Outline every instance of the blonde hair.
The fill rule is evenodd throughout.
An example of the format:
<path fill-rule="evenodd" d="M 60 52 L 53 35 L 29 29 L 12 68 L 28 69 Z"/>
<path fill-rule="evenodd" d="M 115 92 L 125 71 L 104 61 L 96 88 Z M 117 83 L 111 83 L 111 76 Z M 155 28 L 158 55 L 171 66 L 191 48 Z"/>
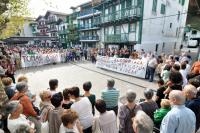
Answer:
<path fill-rule="evenodd" d="M 28 78 L 24 75 L 23 75 L 19 77 L 18 78 L 17 82 L 23 82 L 21 81 L 28 82 Z"/>
<path fill-rule="evenodd" d="M 39 94 L 42 101 L 44 101 L 51 98 L 51 95 L 50 91 L 43 91 Z"/>
<path fill-rule="evenodd" d="M 168 99 L 162 99 L 161 102 L 161 107 L 164 108 L 170 108 L 171 107 L 170 102 Z"/>
<path fill-rule="evenodd" d="M 4 86 L 8 86 L 12 84 L 13 82 L 11 78 L 10 77 L 6 77 L 2 79 L 2 82 Z"/>

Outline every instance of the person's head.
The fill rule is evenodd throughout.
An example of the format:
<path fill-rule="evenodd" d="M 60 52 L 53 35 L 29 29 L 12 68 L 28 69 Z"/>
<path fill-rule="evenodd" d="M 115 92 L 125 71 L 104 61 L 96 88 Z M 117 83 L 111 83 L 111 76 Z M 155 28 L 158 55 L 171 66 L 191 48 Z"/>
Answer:
<path fill-rule="evenodd" d="M 5 107 L 6 114 L 7 113 L 8 113 L 14 116 L 19 117 L 20 115 L 21 113 L 22 115 L 23 110 L 23 106 L 21 105 L 19 101 L 15 100 L 8 102 Z"/>
<path fill-rule="evenodd" d="M 136 97 L 136 93 L 134 91 L 130 90 L 129 89 L 126 93 L 126 98 L 129 103 L 133 103 L 135 101 Z"/>
<path fill-rule="evenodd" d="M 186 60 L 183 62 L 187 64 L 186 65 L 190 63 L 188 62 L 190 61 Z"/>
<path fill-rule="evenodd" d="M 63 99 L 62 93 L 61 92 L 54 94 L 51 98 L 51 102 L 54 107 L 56 108 L 61 106 Z"/>
<path fill-rule="evenodd" d="M 3 68 L 2 66 L 0 66 L 0 77 L 2 78 L 3 77 L 5 76 L 5 72 L 6 72 Z M 0 64 L 0 65 L 2 65 Z M 1 61 L 2 62 L 2 61 Z M 3 63 L 2 64 L 3 64 Z"/>
<path fill-rule="evenodd" d="M 19 128 L 16 129 L 15 133 L 35 133 L 35 130 L 29 126 L 25 125 L 20 125 Z"/>
<path fill-rule="evenodd" d="M 161 108 L 170 108 L 171 107 L 170 102 L 168 99 L 162 99 L 160 104 L 161 106 Z"/>
<path fill-rule="evenodd" d="M 184 70 L 186 69 L 186 63 L 181 63 L 181 69 Z"/>
<path fill-rule="evenodd" d="M 175 58 L 175 61 L 179 61 L 179 57 L 177 55 Z"/>
<path fill-rule="evenodd" d="M 196 98 L 197 92 L 197 88 L 195 86 L 191 85 L 186 85 L 183 90 L 185 97 L 189 100 L 194 99 L 192 98 Z"/>
<path fill-rule="evenodd" d="M 74 111 L 70 109 L 66 110 L 65 110 L 62 115 L 61 118 L 63 125 L 67 128 L 73 129 L 72 128 L 74 127 L 75 123 L 78 118 L 78 116 L 77 112 Z"/>
<path fill-rule="evenodd" d="M 185 102 L 185 97 L 183 92 L 179 90 L 172 90 L 169 94 L 169 98 L 171 106 L 172 105 L 183 105 Z"/>
<path fill-rule="evenodd" d="M 160 87 L 164 85 L 164 80 L 163 79 L 159 79 L 157 82 L 158 86 Z"/>
<path fill-rule="evenodd" d="M 115 84 L 115 81 L 112 79 L 108 79 L 107 82 L 107 87 L 109 88 L 113 88 Z"/>
<path fill-rule="evenodd" d="M 92 84 L 89 80 L 87 83 L 86 81 L 83 85 L 84 92 L 85 91 L 90 91 L 90 90 L 92 86 Z"/>
<path fill-rule="evenodd" d="M 162 65 L 163 61 L 162 58 L 161 60 L 160 58 L 159 63 L 161 63 Z"/>
<path fill-rule="evenodd" d="M 40 94 L 40 97 L 42 101 L 42 102 L 49 101 L 50 101 L 51 97 L 51 92 L 46 90 L 44 92 L 43 90 Z"/>
<path fill-rule="evenodd" d="M 171 69 L 171 65 L 167 64 L 166 66 L 165 64 L 164 70 L 170 71 Z"/>
<path fill-rule="evenodd" d="M 2 82 L 5 87 L 7 87 L 11 85 L 12 85 L 13 81 L 10 77 L 6 77 L 2 79 Z"/>
<path fill-rule="evenodd" d="M 136 133 L 152 133 L 153 131 L 153 121 L 151 119 L 145 112 L 141 111 L 137 111 L 136 115 L 135 116 L 132 120 L 133 121 L 133 125 L 132 125 L 135 132 Z"/>
<path fill-rule="evenodd" d="M 95 106 L 98 111 L 102 114 L 106 112 L 106 104 L 104 100 L 99 99 L 99 100 L 96 101 Z"/>
<path fill-rule="evenodd" d="M 77 87 L 72 87 L 69 92 L 70 93 L 70 97 L 73 99 L 79 98 L 80 94 L 80 89 Z"/>
<path fill-rule="evenodd" d="M 183 78 L 180 72 L 176 71 L 172 71 L 174 72 L 171 72 L 169 76 L 169 80 L 174 84 L 181 84 L 183 82 Z"/>
<path fill-rule="evenodd" d="M 150 100 L 151 100 L 154 94 L 153 90 L 148 88 L 147 87 L 144 91 L 144 93 L 145 99 Z"/>
<path fill-rule="evenodd" d="M 175 71 L 179 71 L 180 69 L 180 65 L 176 64 L 175 63 L 172 67 L 172 70 Z"/>
<path fill-rule="evenodd" d="M 58 86 L 58 80 L 56 79 L 51 79 L 49 82 L 50 91 L 51 90 L 56 90 L 56 89 Z"/>
<path fill-rule="evenodd" d="M 19 93 L 26 93 L 28 89 L 28 87 L 27 83 L 23 82 L 19 82 L 16 84 L 16 88 Z"/>
<path fill-rule="evenodd" d="M 69 88 L 65 88 L 63 91 L 63 94 L 64 100 L 70 100 L 70 89 Z"/>
<path fill-rule="evenodd" d="M 23 75 L 19 77 L 18 78 L 17 82 L 24 82 L 28 83 L 28 78 L 25 76 Z"/>
<path fill-rule="evenodd" d="M 190 80 L 189 78 L 189 84 L 190 84 L 196 87 L 196 88 L 200 87 L 200 81 L 199 80 L 195 78 L 191 78 Z"/>

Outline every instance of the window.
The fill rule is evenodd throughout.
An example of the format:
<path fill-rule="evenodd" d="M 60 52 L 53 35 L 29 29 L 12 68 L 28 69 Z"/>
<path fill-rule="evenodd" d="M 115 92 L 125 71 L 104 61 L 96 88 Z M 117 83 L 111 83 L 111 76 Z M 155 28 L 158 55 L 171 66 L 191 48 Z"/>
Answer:
<path fill-rule="evenodd" d="M 161 9 L 160 13 L 163 14 L 165 14 L 166 10 L 166 6 L 163 4 L 161 4 Z"/>
<path fill-rule="evenodd" d="M 170 28 L 172 28 L 172 23 L 170 23 Z"/>
<path fill-rule="evenodd" d="M 182 3 L 181 3 L 183 7 L 185 4 L 185 0 L 182 0 Z"/>
<path fill-rule="evenodd" d="M 153 0 L 153 2 L 152 11 L 155 12 L 157 11 L 157 0 Z"/>
<path fill-rule="evenodd" d="M 129 29 L 130 27 L 129 31 L 132 32 L 136 32 L 136 23 L 131 23 Z"/>
<path fill-rule="evenodd" d="M 116 26 L 115 29 L 115 34 L 120 34 L 121 32 L 121 26 Z"/>
<path fill-rule="evenodd" d="M 196 35 L 197 33 L 196 29 L 195 31 L 194 29 L 192 32 L 193 35 Z"/>
<path fill-rule="evenodd" d="M 178 15 L 177 19 L 179 22 L 180 18 L 180 11 L 178 11 Z"/>

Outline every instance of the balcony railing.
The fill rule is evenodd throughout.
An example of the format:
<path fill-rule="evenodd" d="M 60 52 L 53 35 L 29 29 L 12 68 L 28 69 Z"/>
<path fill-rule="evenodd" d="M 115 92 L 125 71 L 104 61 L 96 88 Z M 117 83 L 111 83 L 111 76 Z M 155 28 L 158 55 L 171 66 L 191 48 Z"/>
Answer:
<path fill-rule="evenodd" d="M 119 43 L 128 42 L 129 41 L 129 37 L 128 33 L 124 33 L 122 34 L 117 34 L 105 35 L 104 40 L 104 42 L 109 43 Z"/>
<path fill-rule="evenodd" d="M 93 9 L 89 9 L 87 10 L 81 11 L 78 17 L 82 17 L 88 15 L 98 13 L 98 10 Z"/>
<path fill-rule="evenodd" d="M 48 28 L 47 31 L 50 32 L 54 31 L 58 31 L 59 30 L 55 27 L 56 28 Z"/>
<path fill-rule="evenodd" d="M 60 30 L 59 29 L 58 34 L 67 34 L 67 30 Z"/>
<path fill-rule="evenodd" d="M 47 24 L 56 23 L 58 21 L 55 19 L 48 19 L 46 22 Z"/>
<path fill-rule="evenodd" d="M 103 23 L 111 22 L 114 21 L 126 19 L 131 17 L 135 17 L 136 18 L 141 17 L 141 8 L 137 6 L 133 6 L 135 7 L 127 8 L 111 13 L 106 15 L 102 15 L 94 18 L 94 22 L 96 22 L 93 24 L 97 25 Z"/>
<path fill-rule="evenodd" d="M 89 41 L 99 41 L 99 36 L 80 36 L 80 41 L 86 40 Z"/>
<path fill-rule="evenodd" d="M 37 28 L 40 29 L 47 28 L 47 25 L 38 25 Z"/>
<path fill-rule="evenodd" d="M 85 25 L 79 25 L 79 30 L 93 29 L 95 29 L 98 28 L 96 29 L 100 28 L 93 24 L 87 24 Z"/>

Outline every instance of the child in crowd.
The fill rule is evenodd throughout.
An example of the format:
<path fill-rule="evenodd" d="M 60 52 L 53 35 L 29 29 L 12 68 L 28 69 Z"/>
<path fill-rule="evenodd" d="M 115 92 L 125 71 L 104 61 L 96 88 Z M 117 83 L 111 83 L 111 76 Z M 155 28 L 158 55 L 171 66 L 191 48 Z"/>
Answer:
<path fill-rule="evenodd" d="M 51 88 L 49 88 L 52 96 L 56 93 L 57 93 L 56 89 L 58 88 L 58 80 L 56 79 L 51 79 L 49 82 L 49 87 Z"/>
<path fill-rule="evenodd" d="M 162 72 L 161 76 L 164 81 L 164 83 L 168 83 L 166 82 L 170 79 L 169 78 L 171 67 L 171 65 L 166 65 L 164 68 L 163 72 Z"/>
<path fill-rule="evenodd" d="M 157 81 L 158 88 L 159 87 L 156 94 L 156 99 L 155 100 L 159 108 L 162 107 L 160 105 L 161 101 L 165 96 L 165 94 L 163 94 L 166 89 L 165 85 L 164 84 L 164 80 L 160 79 Z"/>
<path fill-rule="evenodd" d="M 64 109 L 70 109 L 70 108 L 73 103 L 74 102 L 70 101 L 70 98 L 69 93 L 70 89 L 67 89 L 67 88 L 63 90 L 63 96 L 64 98 L 62 106 Z"/>
<path fill-rule="evenodd" d="M 162 99 L 161 102 L 161 108 L 158 110 L 154 112 L 154 123 L 157 128 L 160 128 L 160 125 L 163 119 L 167 113 L 171 110 L 170 101 L 167 99 Z"/>

